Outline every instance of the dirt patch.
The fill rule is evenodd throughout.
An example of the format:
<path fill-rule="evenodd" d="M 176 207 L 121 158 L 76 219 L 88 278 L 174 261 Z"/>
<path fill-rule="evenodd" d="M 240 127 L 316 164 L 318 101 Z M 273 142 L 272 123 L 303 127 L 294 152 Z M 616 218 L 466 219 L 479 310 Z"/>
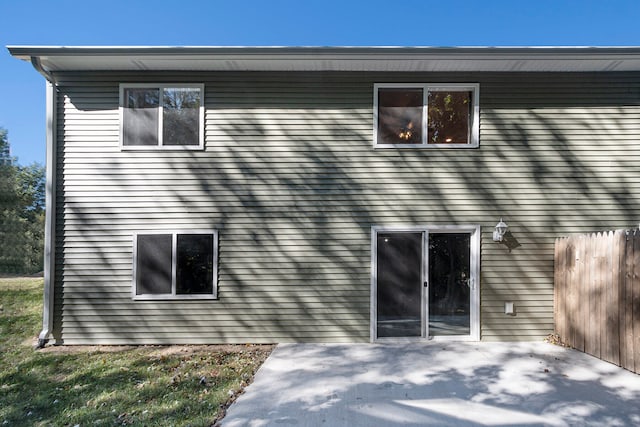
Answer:
<path fill-rule="evenodd" d="M 219 352 L 230 353 L 240 353 L 255 350 L 260 350 L 271 353 L 276 344 L 221 344 L 219 345 L 142 345 L 138 346 L 132 345 L 76 345 L 48 346 L 38 351 L 54 354 L 104 353 L 114 353 L 128 351 L 137 349 L 149 351 L 149 355 L 156 357 L 180 355 L 187 355 L 197 353 Z"/>
<path fill-rule="evenodd" d="M 113 353 L 126 351 L 138 348 L 137 346 L 133 346 L 115 345 L 111 346 L 107 345 L 98 345 L 86 346 L 82 345 L 74 346 L 59 346 L 53 345 L 51 346 L 47 346 L 37 351 L 40 352 L 54 354 L 70 354 L 93 353 Z"/>
<path fill-rule="evenodd" d="M 270 353 L 276 345 L 272 344 L 267 345 L 247 344 L 222 344 L 220 345 L 182 345 L 160 346 L 155 346 L 149 354 L 158 357 L 164 356 L 185 355 L 193 353 L 221 352 L 226 353 L 242 353 L 255 350 L 259 350 Z"/>

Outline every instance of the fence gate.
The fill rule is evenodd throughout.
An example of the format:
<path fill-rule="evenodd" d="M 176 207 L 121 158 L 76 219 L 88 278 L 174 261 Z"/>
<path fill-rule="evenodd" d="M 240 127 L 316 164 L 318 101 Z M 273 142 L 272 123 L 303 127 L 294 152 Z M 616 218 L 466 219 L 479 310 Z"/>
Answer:
<path fill-rule="evenodd" d="M 554 299 L 554 316 L 556 333 L 566 345 L 640 374 L 640 230 L 617 230 L 608 232 L 559 238 L 555 242 Z"/>

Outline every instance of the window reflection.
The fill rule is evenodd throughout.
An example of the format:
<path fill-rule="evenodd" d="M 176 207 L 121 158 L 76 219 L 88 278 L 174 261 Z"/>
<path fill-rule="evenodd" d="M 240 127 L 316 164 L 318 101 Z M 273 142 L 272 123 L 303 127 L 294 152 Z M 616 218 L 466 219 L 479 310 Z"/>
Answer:
<path fill-rule="evenodd" d="M 124 106 L 123 123 L 123 145 L 158 145 L 159 109 L 159 89 L 145 88 L 130 88 L 124 90 L 124 98 L 125 102 Z"/>
<path fill-rule="evenodd" d="M 378 144 L 422 144 L 422 121 L 423 89 L 389 88 L 379 89 L 378 96 Z"/>
<path fill-rule="evenodd" d="M 163 92 L 163 145 L 199 145 L 199 124 L 200 90 L 191 88 L 165 88 Z"/>
<path fill-rule="evenodd" d="M 471 99 L 472 95 L 471 91 L 429 91 L 428 96 L 428 133 L 427 144 L 466 144 L 469 140 L 469 120 L 471 116 Z"/>

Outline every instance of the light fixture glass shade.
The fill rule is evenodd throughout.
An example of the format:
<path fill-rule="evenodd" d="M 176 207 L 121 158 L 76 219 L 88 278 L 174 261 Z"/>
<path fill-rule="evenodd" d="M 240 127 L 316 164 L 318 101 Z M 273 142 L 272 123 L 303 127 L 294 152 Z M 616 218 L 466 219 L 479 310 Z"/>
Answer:
<path fill-rule="evenodd" d="M 501 217 L 499 223 L 495 226 L 495 230 L 493 234 L 493 240 L 499 242 L 501 242 L 508 228 L 508 225 L 504 222 L 502 218 Z"/>

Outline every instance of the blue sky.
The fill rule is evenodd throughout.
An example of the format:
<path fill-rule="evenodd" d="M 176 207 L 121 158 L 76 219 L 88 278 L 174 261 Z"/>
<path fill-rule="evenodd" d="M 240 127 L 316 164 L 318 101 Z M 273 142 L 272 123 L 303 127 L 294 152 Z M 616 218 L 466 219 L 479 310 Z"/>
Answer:
<path fill-rule="evenodd" d="M 39 0 L 0 0 L 0 87 L 4 96 L 0 106 L 0 126 L 8 129 L 12 152 L 24 165 L 35 161 L 44 163 L 45 141 L 44 79 L 27 63 L 12 58 L 3 46 L 10 45 L 138 45 L 191 46 L 200 45 L 357 46 L 369 45 L 389 46 L 640 46 L 640 0 L 564 1 L 560 0 L 510 1 L 475 0 L 403 1 L 266 0 L 262 1 L 122 0 L 101 1 Z"/>

